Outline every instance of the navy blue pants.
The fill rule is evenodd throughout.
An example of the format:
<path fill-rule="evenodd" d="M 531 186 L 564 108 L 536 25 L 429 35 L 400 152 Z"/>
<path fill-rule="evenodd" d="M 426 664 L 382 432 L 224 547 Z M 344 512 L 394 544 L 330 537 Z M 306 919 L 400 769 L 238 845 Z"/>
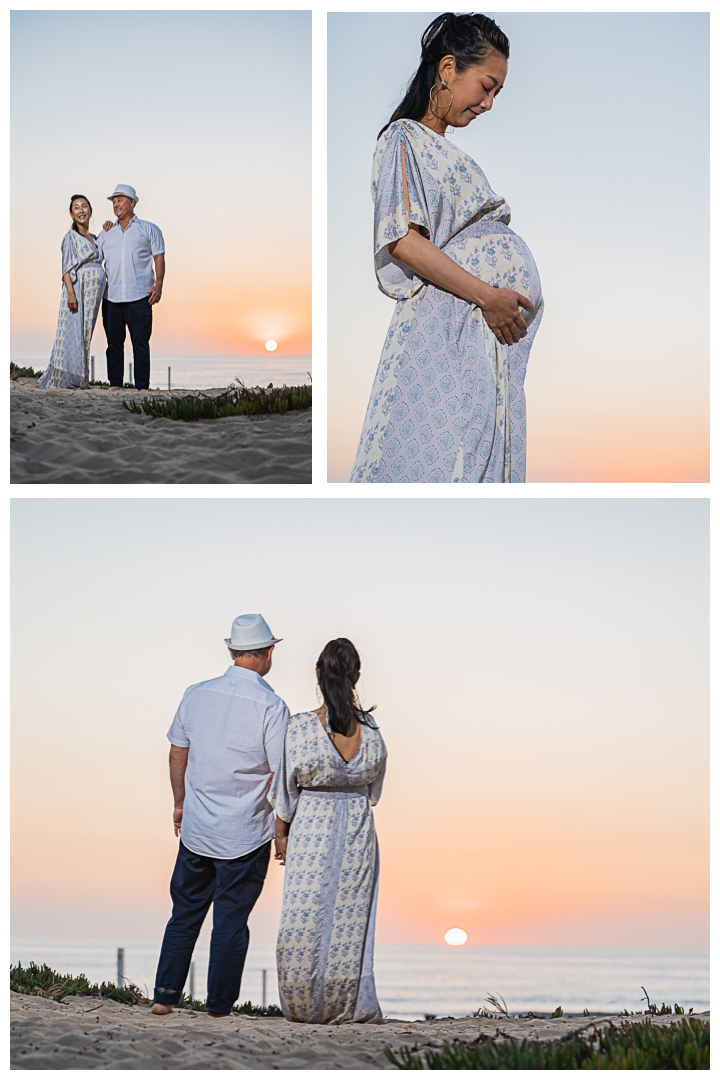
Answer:
<path fill-rule="evenodd" d="M 103 299 L 102 304 L 102 314 L 107 343 L 106 355 L 108 380 L 111 386 L 121 387 L 124 382 L 124 345 L 126 334 L 126 326 L 129 331 L 133 349 L 135 387 L 140 390 L 149 388 L 150 370 L 150 355 L 149 342 L 152 331 L 152 308 L 146 297 L 135 301 L 118 303 Z"/>
<path fill-rule="evenodd" d="M 271 841 L 248 854 L 234 859 L 217 859 L 190 852 L 181 841 L 170 887 L 174 911 L 164 934 L 154 990 L 154 1002 L 177 1005 L 186 982 L 195 943 L 211 903 L 213 907 L 213 925 L 210 947 L 206 1007 L 209 1011 L 227 1014 L 238 999 L 242 974 L 249 941 L 248 918 L 262 890 L 269 863 Z"/>

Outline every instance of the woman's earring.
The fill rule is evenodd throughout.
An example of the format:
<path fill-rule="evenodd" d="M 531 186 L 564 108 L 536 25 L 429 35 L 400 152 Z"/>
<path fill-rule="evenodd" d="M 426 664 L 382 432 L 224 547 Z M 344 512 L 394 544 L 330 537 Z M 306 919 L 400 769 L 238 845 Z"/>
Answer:
<path fill-rule="evenodd" d="M 430 91 L 429 97 L 431 110 L 436 117 L 439 114 L 434 110 L 437 108 L 442 108 L 439 104 L 438 100 L 440 92 L 448 88 L 447 82 L 443 79 L 441 82 L 439 87 L 434 84 Z M 453 103 L 453 98 L 452 91 L 449 91 L 451 96 L 450 102 L 447 107 L 444 107 L 444 111 L 448 111 Z"/>

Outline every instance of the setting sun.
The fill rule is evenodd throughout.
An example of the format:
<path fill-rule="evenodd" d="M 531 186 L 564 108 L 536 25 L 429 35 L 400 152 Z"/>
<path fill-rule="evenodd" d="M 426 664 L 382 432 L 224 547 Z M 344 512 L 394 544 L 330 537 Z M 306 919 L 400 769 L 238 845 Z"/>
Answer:
<path fill-rule="evenodd" d="M 444 939 L 446 944 L 457 947 L 466 944 L 468 937 L 467 933 L 462 928 L 450 928 L 445 934 Z"/>
<path fill-rule="evenodd" d="M 269 340 L 265 342 L 264 348 L 269 352 L 274 352 L 277 348 L 277 343 L 273 340 Z"/>

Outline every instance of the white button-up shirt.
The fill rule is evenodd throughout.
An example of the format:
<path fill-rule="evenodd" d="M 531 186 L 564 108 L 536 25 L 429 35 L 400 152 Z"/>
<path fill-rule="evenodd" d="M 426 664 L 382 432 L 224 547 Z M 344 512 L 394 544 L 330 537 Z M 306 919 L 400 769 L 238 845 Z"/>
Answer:
<path fill-rule="evenodd" d="M 221 677 L 193 685 L 186 690 L 168 733 L 168 739 L 176 746 L 189 747 L 181 835 L 182 843 L 194 853 L 222 859 L 232 859 L 250 853 L 274 836 L 273 812 L 267 798 L 271 780 L 282 755 L 289 710 L 283 701 L 256 672 L 233 664 Z"/>
<path fill-rule="evenodd" d="M 104 259 L 107 278 L 106 298 L 113 303 L 136 301 L 149 295 L 155 282 L 153 256 L 165 253 L 163 236 L 160 229 L 152 223 L 140 219 L 133 215 L 124 231 L 117 220 L 111 230 L 99 232 L 97 244 L 101 259 Z"/>

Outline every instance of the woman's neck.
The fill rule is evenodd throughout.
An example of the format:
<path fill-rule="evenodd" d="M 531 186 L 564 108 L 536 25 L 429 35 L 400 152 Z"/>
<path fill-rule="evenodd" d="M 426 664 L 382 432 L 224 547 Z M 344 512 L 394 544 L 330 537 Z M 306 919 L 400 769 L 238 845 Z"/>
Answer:
<path fill-rule="evenodd" d="M 446 122 L 433 114 L 430 113 L 425 115 L 419 122 L 424 126 L 440 136 L 444 138 L 448 125 Z"/>

